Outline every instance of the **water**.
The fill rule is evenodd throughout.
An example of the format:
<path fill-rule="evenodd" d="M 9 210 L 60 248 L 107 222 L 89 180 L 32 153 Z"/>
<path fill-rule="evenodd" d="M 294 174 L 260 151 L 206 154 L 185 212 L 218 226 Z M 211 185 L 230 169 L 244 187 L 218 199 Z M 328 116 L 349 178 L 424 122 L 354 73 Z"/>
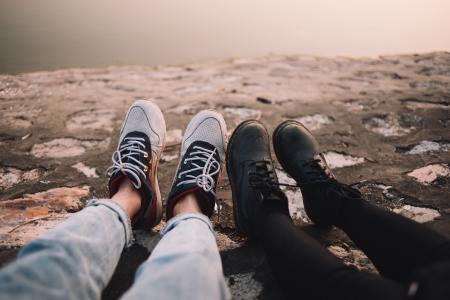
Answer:
<path fill-rule="evenodd" d="M 450 51 L 450 1 L 444 0 L 248 0 L 241 1 L 211 0 L 84 0 L 0 0 L 0 73 L 12 73 L 72 67 L 88 67 L 118 64 L 142 64 L 147 65 L 176 64 L 237 57 L 262 56 L 270 53 L 283 54 L 294 54 L 372 56 L 380 54 L 408 53 L 441 50 Z"/>

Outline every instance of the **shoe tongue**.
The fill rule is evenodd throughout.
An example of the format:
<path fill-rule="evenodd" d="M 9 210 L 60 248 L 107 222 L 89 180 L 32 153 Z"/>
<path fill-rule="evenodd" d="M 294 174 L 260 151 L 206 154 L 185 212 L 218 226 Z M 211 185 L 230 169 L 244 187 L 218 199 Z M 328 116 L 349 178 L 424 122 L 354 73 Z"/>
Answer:
<path fill-rule="evenodd" d="M 121 149 L 120 151 L 122 155 L 132 154 L 130 156 L 140 161 L 144 159 L 143 154 L 137 151 L 133 151 L 133 149 L 138 149 L 146 151 L 150 157 L 151 151 L 151 145 L 149 139 L 147 135 L 141 132 L 136 132 L 131 132 L 126 135 L 123 139 L 121 143 L 119 148 L 123 147 L 127 144 L 134 144 L 133 147 L 127 150 Z M 123 158 L 123 162 L 127 162 L 135 164 L 135 162 L 128 157 Z M 144 148 L 137 143 L 133 143 L 133 141 L 137 141 L 144 145 Z"/>
<path fill-rule="evenodd" d="M 189 146 L 183 158 L 181 165 L 181 170 L 188 173 L 184 176 L 183 180 L 192 180 L 194 175 L 199 181 L 186 184 L 190 187 L 198 186 L 200 188 L 204 189 L 208 186 L 213 186 L 215 187 L 218 174 L 217 169 L 220 168 L 220 158 L 216 148 L 207 142 L 200 141 L 196 141 Z M 211 156 L 211 152 L 215 150 L 209 162 L 206 160 Z M 201 185 L 205 183 L 205 188 Z M 196 168 L 200 167 L 200 169 Z"/>
<path fill-rule="evenodd" d="M 216 148 L 211 144 L 205 141 L 193 141 L 195 142 L 191 143 L 187 150 L 185 154 L 189 154 L 190 152 L 200 150 L 198 149 L 194 149 L 195 146 L 200 147 L 206 149 L 210 151 L 214 151 Z M 218 153 L 217 149 L 216 152 L 217 153 Z"/>
<path fill-rule="evenodd" d="M 133 165 L 143 170 L 143 167 L 134 160 L 136 160 L 148 167 L 151 159 L 151 145 L 148 136 L 144 133 L 136 131 L 128 133 L 123 139 L 119 147 L 122 161 L 124 163 Z M 125 174 L 133 183 L 137 184 L 137 179 L 133 176 L 129 176 Z M 148 154 L 146 158 L 142 152 L 136 151 L 137 149 L 145 151 Z M 135 172 L 140 178 L 142 174 Z M 126 147 L 127 144 L 132 145 L 131 147 Z M 145 182 L 145 178 L 141 178 L 141 182 L 144 180 Z M 140 145 L 141 144 L 145 146 L 143 147 Z M 148 168 L 147 172 L 143 171 L 148 174 Z M 137 141 L 134 144 L 133 141 Z M 137 143 L 138 141 L 140 144 Z"/>
<path fill-rule="evenodd" d="M 197 196 L 198 202 L 203 213 L 209 216 L 213 213 L 214 207 L 216 200 L 215 194 L 213 192 L 216 187 L 217 179 L 219 172 L 211 176 L 207 173 L 213 173 L 216 169 L 213 165 L 210 170 L 210 171 L 206 173 L 205 178 L 209 175 L 213 181 L 208 184 L 213 184 L 214 188 L 208 192 L 201 186 L 198 185 L 197 182 L 191 182 L 194 177 L 198 177 L 202 176 L 206 161 L 194 160 L 185 161 L 186 159 L 191 158 L 198 157 L 206 160 L 210 154 L 209 153 L 201 154 L 192 154 L 195 152 L 202 152 L 203 149 L 193 148 L 197 146 L 210 151 L 214 151 L 216 148 L 212 145 L 203 141 L 196 141 L 190 145 L 184 154 L 182 159 L 180 162 L 180 167 L 177 173 L 177 177 L 180 172 L 185 172 L 197 168 L 199 165 L 201 169 L 189 172 L 180 178 L 177 179 L 168 197 L 167 214 L 171 217 L 173 207 L 180 197 L 189 193 L 193 193 Z M 216 160 L 220 168 L 220 157 L 216 150 L 213 157 Z M 178 185 L 181 181 L 189 181 L 189 182 Z"/>
<path fill-rule="evenodd" d="M 141 141 L 145 146 L 149 148 L 151 147 L 150 143 L 149 138 L 145 133 L 137 131 L 133 131 L 126 134 L 122 140 L 120 147 L 123 144 L 125 144 L 129 142 L 130 141 L 126 139 L 131 139 L 135 138 L 138 139 L 142 139 L 145 141 Z"/>
<path fill-rule="evenodd" d="M 189 147 L 185 153 L 183 159 L 188 158 L 196 157 L 196 156 L 204 158 L 208 158 L 207 157 L 206 155 L 210 156 L 210 150 L 211 152 L 215 150 L 213 157 L 219 164 L 220 162 L 220 156 L 216 147 L 215 147 L 209 143 L 202 141 L 194 141 Z M 194 163 L 204 166 L 206 162 L 201 161 L 199 160 Z M 199 152 L 197 151 L 205 152 L 205 154 L 191 154 L 194 152 Z M 209 151 L 205 151 L 202 149 L 205 149 Z"/>

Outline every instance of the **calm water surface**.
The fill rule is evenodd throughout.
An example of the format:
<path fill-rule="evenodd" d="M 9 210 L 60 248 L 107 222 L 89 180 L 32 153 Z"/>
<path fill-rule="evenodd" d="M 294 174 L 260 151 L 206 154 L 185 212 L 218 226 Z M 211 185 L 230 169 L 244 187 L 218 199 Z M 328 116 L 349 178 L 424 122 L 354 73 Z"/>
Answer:
<path fill-rule="evenodd" d="M 176 64 L 234 57 L 259 56 L 270 53 L 285 54 L 299 53 L 303 54 L 369 56 L 384 54 L 407 53 L 440 50 L 450 51 L 450 0 L 238 0 L 31 0 L 0 0 L 0 73 L 12 73 L 72 67 L 88 67 L 118 64 L 142 64 L 147 65 Z"/>

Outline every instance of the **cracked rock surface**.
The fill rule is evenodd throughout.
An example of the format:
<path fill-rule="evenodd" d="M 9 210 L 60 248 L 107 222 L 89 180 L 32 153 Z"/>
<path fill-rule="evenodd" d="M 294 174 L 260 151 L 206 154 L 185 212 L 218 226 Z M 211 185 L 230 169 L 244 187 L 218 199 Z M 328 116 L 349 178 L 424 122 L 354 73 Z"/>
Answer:
<path fill-rule="evenodd" d="M 241 121 L 249 118 L 262 120 L 270 132 L 282 121 L 288 118 L 301 120 L 312 130 L 338 178 L 345 183 L 354 184 L 369 201 L 420 222 L 450 237 L 450 129 L 450 53 L 436 52 L 417 55 L 383 56 L 375 59 L 329 58 L 306 56 L 272 56 L 250 59 L 238 59 L 180 66 L 129 66 L 92 69 L 73 69 L 12 75 L 0 75 L 0 159 L 0 265 L 13 259 L 21 246 L 82 208 L 90 197 L 107 197 L 105 173 L 116 145 L 121 124 L 129 105 L 138 99 L 152 99 L 161 107 L 166 119 L 168 134 L 167 146 L 159 166 L 159 179 L 164 202 L 177 165 L 182 132 L 189 121 L 201 109 L 215 109 L 224 115 L 230 134 Z M 217 189 L 221 204 L 220 217 L 213 217 L 226 278 L 236 299 L 280 299 L 280 290 L 258 245 L 250 242 L 235 232 L 230 186 L 224 172 Z M 111 283 L 103 294 L 103 299 L 116 299 L 131 285 L 136 267 L 146 259 L 157 242 L 161 224 L 151 232 L 136 232 L 136 245 L 123 254 Z M 334 228 L 320 233 L 319 242 L 346 263 L 371 272 L 376 272 L 369 259 L 338 229 Z M 286 187 L 291 213 L 298 225 L 312 231 L 316 230 L 305 214 L 301 194 L 296 188 Z M 282 182 L 293 183 L 278 165 L 277 172 Z"/>

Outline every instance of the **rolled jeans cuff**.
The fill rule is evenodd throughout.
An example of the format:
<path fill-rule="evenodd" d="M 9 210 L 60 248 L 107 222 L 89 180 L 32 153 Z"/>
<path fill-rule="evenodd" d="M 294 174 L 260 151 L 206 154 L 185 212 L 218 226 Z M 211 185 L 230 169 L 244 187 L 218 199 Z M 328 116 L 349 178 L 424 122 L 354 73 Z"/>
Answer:
<path fill-rule="evenodd" d="M 134 240 L 132 230 L 131 222 L 130 218 L 126 212 L 125 212 L 121 206 L 108 199 L 93 199 L 88 202 L 87 207 L 92 206 L 99 206 L 101 205 L 106 207 L 113 211 L 117 215 L 119 220 L 123 226 L 125 235 L 125 248 L 129 247 L 133 244 Z"/>
<path fill-rule="evenodd" d="M 199 213 L 183 213 L 177 215 L 169 220 L 164 227 L 160 232 L 160 235 L 163 236 L 166 234 L 182 222 L 186 220 L 192 219 L 196 219 L 204 223 L 208 227 L 210 231 L 214 234 L 214 231 L 213 226 L 210 220 L 206 215 Z"/>

